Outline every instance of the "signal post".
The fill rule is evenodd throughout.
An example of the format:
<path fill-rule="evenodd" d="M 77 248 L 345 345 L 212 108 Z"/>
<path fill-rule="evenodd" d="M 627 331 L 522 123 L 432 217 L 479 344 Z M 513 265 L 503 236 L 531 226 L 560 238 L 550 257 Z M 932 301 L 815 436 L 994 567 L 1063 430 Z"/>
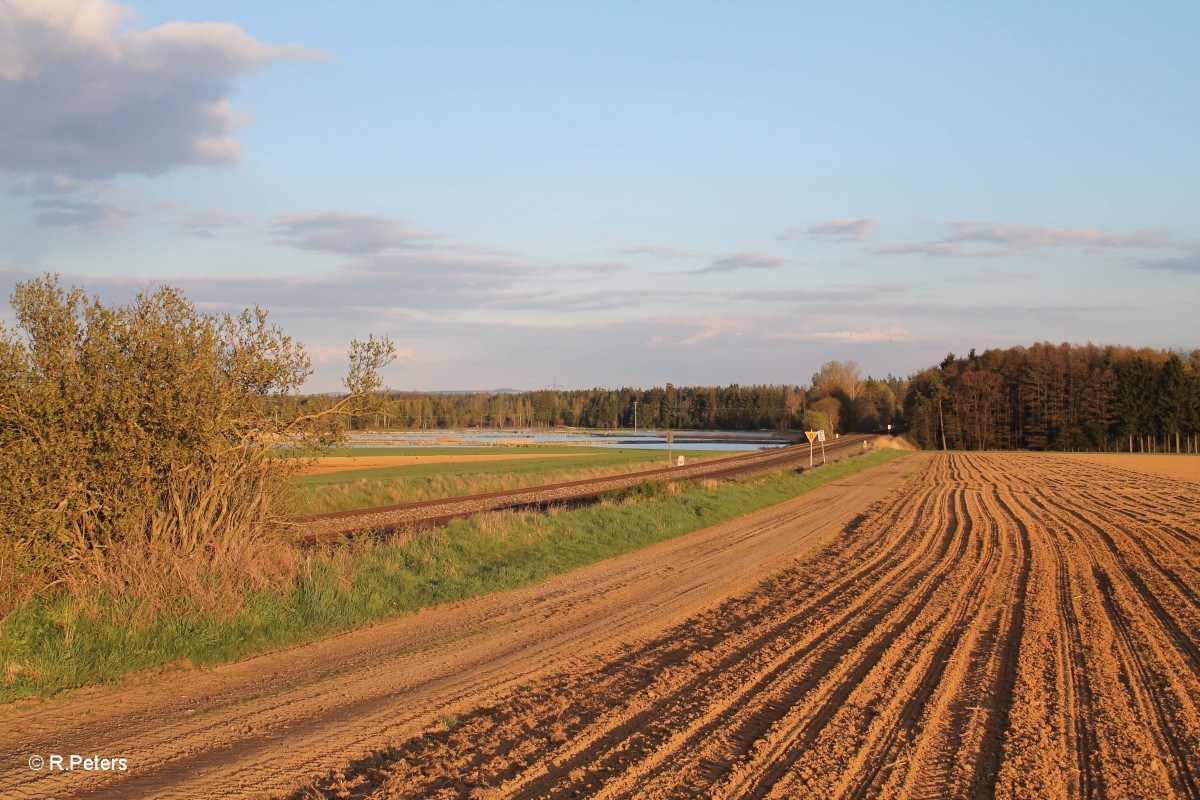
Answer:
<path fill-rule="evenodd" d="M 822 445 L 822 454 L 823 464 L 826 464 L 826 458 L 824 445 L 825 439 L 825 432 L 823 429 L 816 431 L 806 431 L 805 434 L 810 444 L 810 468 L 813 467 L 814 442 L 820 442 Z"/>

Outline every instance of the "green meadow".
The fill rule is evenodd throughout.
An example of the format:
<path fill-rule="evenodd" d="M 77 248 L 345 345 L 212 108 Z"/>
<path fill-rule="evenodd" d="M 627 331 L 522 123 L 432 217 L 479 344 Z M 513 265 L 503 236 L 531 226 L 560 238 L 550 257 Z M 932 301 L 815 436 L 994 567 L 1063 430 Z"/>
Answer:
<path fill-rule="evenodd" d="M 220 614 L 200 612 L 187 597 L 148 613 L 129 597 L 97 594 L 83 597 L 65 591 L 36 597 L 21 606 L 0 625 L 0 702 L 47 695 L 73 687 L 118 681 L 129 674 L 186 660 L 196 667 L 217 665 L 309 641 L 435 605 L 530 585 L 555 575 L 698 530 L 783 502 L 833 481 L 908 455 L 906 451 L 879 451 L 800 473 L 787 471 L 732 484 L 689 483 L 618 495 L 591 507 L 552 513 L 502 513 L 481 515 L 405 539 L 377 542 L 369 536 L 303 555 L 304 567 L 286 589 L 251 592 Z"/>

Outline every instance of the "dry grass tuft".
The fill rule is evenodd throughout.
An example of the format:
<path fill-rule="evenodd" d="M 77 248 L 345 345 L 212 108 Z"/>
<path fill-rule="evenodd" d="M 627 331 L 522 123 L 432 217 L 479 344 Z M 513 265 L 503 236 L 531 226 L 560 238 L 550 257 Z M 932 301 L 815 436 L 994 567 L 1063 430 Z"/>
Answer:
<path fill-rule="evenodd" d="M 224 616 L 232 615 L 242 608 L 245 597 L 254 591 L 283 585 L 298 573 L 302 562 L 298 551 L 281 538 L 261 536 L 241 542 L 216 554 L 205 550 L 184 554 L 168 543 L 151 544 L 123 541 L 114 543 L 103 554 L 80 563 L 64 580 L 65 585 L 84 607 L 93 610 L 98 587 L 106 596 L 136 598 L 135 621 L 151 619 L 163 612 L 177 608 L 183 598 L 196 611 Z"/>
<path fill-rule="evenodd" d="M 4 676 L 5 684 L 11 686 L 19 679 L 24 678 L 36 678 L 37 672 L 26 660 L 21 662 L 13 661 L 6 661 L 4 668 Z"/>

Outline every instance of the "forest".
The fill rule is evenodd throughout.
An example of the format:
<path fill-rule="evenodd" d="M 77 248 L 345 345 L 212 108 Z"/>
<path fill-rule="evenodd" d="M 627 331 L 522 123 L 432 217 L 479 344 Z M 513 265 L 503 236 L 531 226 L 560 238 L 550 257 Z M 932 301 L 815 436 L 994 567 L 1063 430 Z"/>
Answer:
<path fill-rule="evenodd" d="M 949 353 L 940 365 L 920 371 L 910 378 L 903 413 L 908 438 L 915 444 L 928 449 L 1008 449 L 1078 451 L 1196 452 L 1200 433 L 1200 350 L 1187 353 L 1122 347 L 1041 343 L 1032 346 L 988 350 L 979 355 L 972 349 L 964 359 Z"/>
<path fill-rule="evenodd" d="M 783 384 L 703 386 L 604 389 L 552 390 L 494 393 L 432 393 L 388 392 L 374 404 L 372 413 L 353 422 L 357 427 L 374 429 L 507 428 L 570 426 L 603 429 L 638 428 L 645 429 L 795 430 L 823 428 L 829 431 L 876 430 L 898 422 L 907 382 L 890 376 L 884 379 L 861 378 L 854 362 L 828 362 L 812 379 L 810 386 Z M 317 412 L 324 406 L 336 402 L 336 396 L 304 396 L 280 401 L 299 404 L 298 408 L 280 406 L 282 416 Z"/>
<path fill-rule="evenodd" d="M 1181 352 L 1111 346 L 1040 343 L 1027 347 L 971 351 L 963 358 L 950 353 L 939 363 L 905 379 L 862 377 L 855 362 L 828 361 L 807 384 L 781 384 L 636 388 L 462 393 L 385 392 L 373 406 L 372 413 L 353 421 L 357 427 L 374 429 L 509 428 L 569 426 L 602 429 L 634 428 L 652 429 L 798 430 L 822 428 L 836 433 L 884 431 L 889 424 L 921 448 L 970 450 L 991 449 L 1194 452 L 1200 450 L 1200 351 Z M 285 415 L 316 412 L 337 400 L 330 395 L 283 398 Z"/>

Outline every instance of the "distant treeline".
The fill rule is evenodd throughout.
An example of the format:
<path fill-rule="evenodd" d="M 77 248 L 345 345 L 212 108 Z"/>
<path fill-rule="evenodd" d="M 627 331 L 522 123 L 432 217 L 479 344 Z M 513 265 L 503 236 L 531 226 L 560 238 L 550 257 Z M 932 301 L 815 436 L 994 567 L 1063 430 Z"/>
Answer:
<path fill-rule="evenodd" d="M 910 439 L 924 448 L 1134 451 L 1143 452 L 1196 452 L 1200 433 L 1200 350 L 1184 354 L 1146 349 L 1043 343 L 1032 346 L 990 350 L 978 355 L 973 349 L 964 359 L 950 354 L 937 366 L 912 375 L 904 402 L 904 417 Z"/>
<path fill-rule="evenodd" d="M 832 431 L 873 430 L 897 421 L 906 383 L 895 378 L 859 380 L 855 365 L 832 362 L 814 377 L 813 388 L 790 385 L 765 385 L 713 387 L 675 387 L 568 390 L 545 390 L 509 393 L 389 393 L 373 406 L 372 414 L 355 422 L 359 428 L 386 429 L 490 428 L 569 426 L 604 429 L 633 428 L 635 424 L 642 429 L 796 430 L 819 427 Z M 319 412 L 323 406 L 335 402 L 334 397 L 308 396 L 288 400 L 301 406 L 284 410 L 286 414 Z"/>
<path fill-rule="evenodd" d="M 1200 351 L 1178 353 L 1148 349 L 1041 343 L 1031 346 L 947 356 L 939 366 L 928 368 L 907 379 L 861 377 L 854 362 L 828 362 L 812 377 L 810 386 L 783 384 L 602 389 L 485 393 L 434 393 L 388 392 L 371 403 L 371 412 L 353 421 L 354 427 L 376 429 L 514 428 L 569 426 L 603 429 L 633 428 L 647 429 L 800 430 L 823 429 L 831 433 L 884 431 L 889 424 L 923 448 L 1196 452 L 1200 443 Z M 286 417 L 319 412 L 338 400 L 330 396 L 288 397 L 279 411 Z"/>

